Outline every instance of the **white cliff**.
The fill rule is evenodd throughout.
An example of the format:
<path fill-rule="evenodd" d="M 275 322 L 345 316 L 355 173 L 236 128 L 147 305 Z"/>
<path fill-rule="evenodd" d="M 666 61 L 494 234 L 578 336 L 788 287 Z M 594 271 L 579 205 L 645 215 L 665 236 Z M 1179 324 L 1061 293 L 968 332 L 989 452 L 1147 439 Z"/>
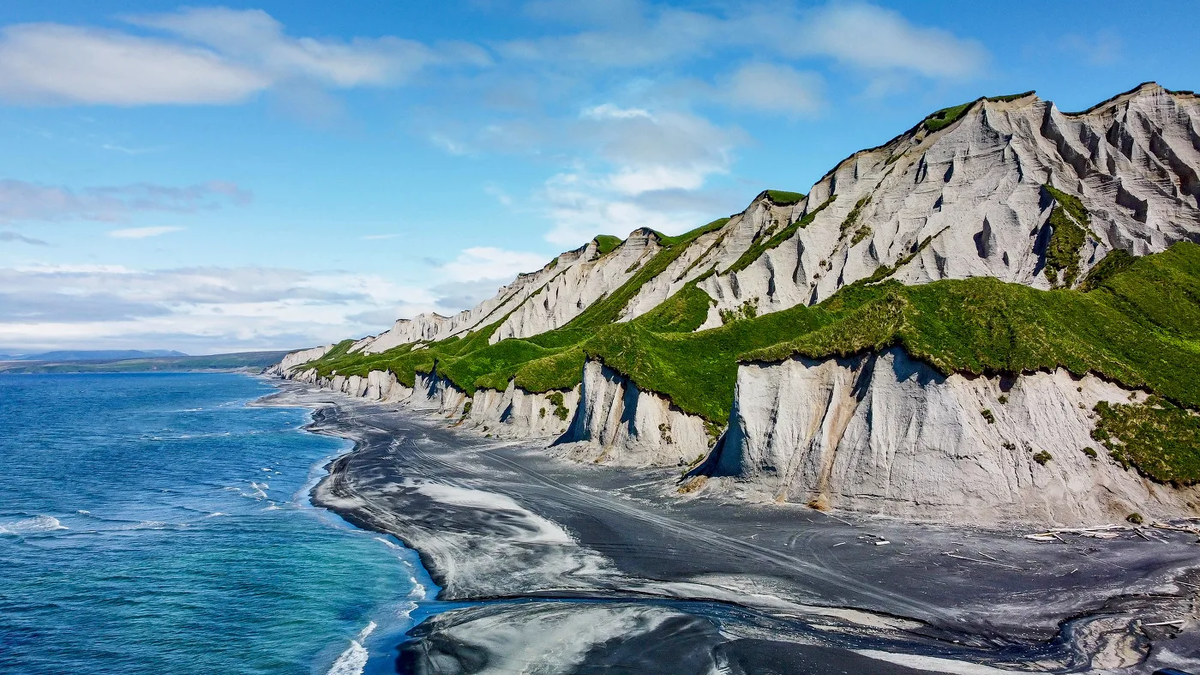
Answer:
<path fill-rule="evenodd" d="M 793 208 L 792 221 L 836 195 L 836 199 L 804 229 L 742 270 L 726 273 L 729 254 L 714 250 L 698 267 L 717 262 L 720 273 L 700 284 L 718 303 L 712 314 L 752 301 L 761 313 L 820 302 L 845 285 L 872 275 L 879 267 L 900 265 L 892 277 L 910 285 L 941 279 L 986 276 L 1046 289 L 1051 285 L 1042 272 L 1051 203 L 1041 186 L 1047 183 L 1080 199 L 1092 218 L 1080 259 L 1084 272 L 1116 247 L 1138 256 L 1161 251 L 1174 242 L 1200 238 L 1200 97 L 1189 93 L 1173 93 L 1149 83 L 1083 113 L 1066 114 L 1032 94 L 1010 101 L 980 100 L 950 126 L 931 132 L 922 124 L 882 146 L 851 155 L 812 187 L 806 200 Z"/>
<path fill-rule="evenodd" d="M 670 401 L 652 392 L 641 391 L 633 382 L 597 361 L 589 361 L 585 364 L 579 399 L 582 401 L 567 432 L 558 440 L 572 457 L 597 463 L 633 466 L 664 466 L 685 465 L 703 458 L 708 452 L 711 443 L 702 418 L 684 413 L 673 406 Z"/>
<path fill-rule="evenodd" d="M 821 508 L 840 508 L 964 523 L 994 524 L 1017 521 L 1069 524 L 1120 521 L 1132 513 L 1164 518 L 1193 512 L 1200 489 L 1179 490 L 1156 484 L 1113 461 L 1089 435 L 1094 426 L 1092 409 L 1097 402 L 1124 403 L 1144 397 L 1090 375 L 1078 380 L 1062 370 L 1003 378 L 944 376 L 895 348 L 880 354 L 818 361 L 794 357 L 778 364 L 746 364 L 739 369 L 734 409 L 713 470 L 723 488 L 753 498 L 808 503 Z"/>
<path fill-rule="evenodd" d="M 1200 97 L 1146 84 L 1081 113 L 1065 113 L 1034 95 L 975 101 L 956 120 L 940 128 L 925 121 L 881 146 L 856 153 L 838 164 L 799 201 L 781 204 L 763 192 L 744 210 L 683 245 L 642 228 L 605 254 L 596 240 L 518 278 L 475 307 L 449 317 L 432 314 L 397 321 L 390 331 L 355 342 L 350 351 L 376 354 L 404 344 L 433 342 L 495 325 L 490 342 L 529 337 L 565 326 L 591 306 L 614 295 L 657 255 L 674 256 L 664 270 L 630 291 L 617 322 L 644 316 L 693 281 L 714 301 L 700 330 L 721 326 L 729 312 L 752 306 L 759 315 L 823 301 L 852 282 L 882 274 L 907 285 L 984 276 L 1043 289 L 1053 287 L 1044 270 L 1055 200 L 1047 185 L 1078 199 L 1088 213 L 1076 281 L 1114 249 L 1145 256 L 1183 240 L 1200 241 Z M 1090 438 L 1092 407 L 1099 401 L 1126 401 L 1131 393 L 1091 376 L 1076 381 L 1064 372 L 1013 375 L 1010 379 L 946 377 L 892 349 L 884 354 L 814 362 L 796 358 L 777 364 L 742 365 L 732 415 L 718 453 L 704 465 L 719 476 L 704 490 L 925 518 L 996 524 L 1013 519 L 1074 523 L 1111 521 L 1137 511 L 1148 516 L 1194 513 L 1200 494 L 1159 486 L 1112 462 Z M 712 446 L 711 426 L 597 361 L 587 360 L 580 385 L 566 391 L 530 394 L 509 381 L 506 390 L 479 389 L 471 396 L 442 376 L 419 374 L 411 389 L 387 372 L 323 378 L 307 365 L 332 347 L 293 353 L 268 372 L 368 399 L 408 405 L 493 437 L 557 439 L 556 451 L 578 460 L 632 466 L 691 465 Z"/>

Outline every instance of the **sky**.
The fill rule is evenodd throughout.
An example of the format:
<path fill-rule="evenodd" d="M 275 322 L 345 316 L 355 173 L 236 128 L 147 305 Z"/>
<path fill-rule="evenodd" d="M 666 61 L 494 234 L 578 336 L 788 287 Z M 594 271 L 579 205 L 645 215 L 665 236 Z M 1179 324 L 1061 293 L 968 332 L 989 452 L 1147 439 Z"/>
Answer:
<path fill-rule="evenodd" d="M 469 307 L 515 277 L 602 233 L 623 236 L 641 226 L 676 234 L 741 210 L 764 188 L 805 191 L 842 158 L 901 134 L 933 110 L 982 97 L 1034 90 L 1064 111 L 1080 110 L 1151 79 L 1170 89 L 1200 89 L 1194 37 L 1200 34 L 1200 4 L 1148 0 L 1131 13 L 1126 2 L 737 2 L 668 3 L 633 0 L 445 0 L 441 2 L 232 2 L 222 5 L 61 0 L 0 6 L 0 355 L 55 349 L 175 349 L 194 354 L 304 347 L 382 331 L 398 318 L 430 311 L 446 314 Z"/>

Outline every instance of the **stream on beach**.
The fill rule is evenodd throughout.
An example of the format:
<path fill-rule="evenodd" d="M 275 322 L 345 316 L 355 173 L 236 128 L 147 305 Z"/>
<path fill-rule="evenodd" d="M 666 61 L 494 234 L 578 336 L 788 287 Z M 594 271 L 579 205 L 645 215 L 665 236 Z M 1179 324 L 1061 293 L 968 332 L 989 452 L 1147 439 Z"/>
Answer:
<path fill-rule="evenodd" d="M 412 625 L 415 602 L 435 590 L 414 554 L 392 538 L 354 528 L 326 510 L 311 506 L 308 494 L 329 458 L 350 449 L 347 441 L 303 432 L 310 410 L 246 405 L 275 389 L 264 380 L 235 374 L 55 374 L 0 376 L 0 452 L 6 465 L 0 500 L 0 673 L 330 673 L 393 672 L 396 645 Z"/>

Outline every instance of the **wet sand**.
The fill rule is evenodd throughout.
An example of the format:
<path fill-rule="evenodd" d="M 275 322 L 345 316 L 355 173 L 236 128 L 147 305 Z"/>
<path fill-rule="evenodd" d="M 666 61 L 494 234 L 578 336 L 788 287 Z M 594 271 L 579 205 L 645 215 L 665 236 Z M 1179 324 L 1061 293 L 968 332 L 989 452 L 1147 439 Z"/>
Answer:
<path fill-rule="evenodd" d="M 284 383 L 276 401 L 317 407 L 312 431 L 353 439 L 357 447 L 330 465 L 330 475 L 314 489 L 313 500 L 361 527 L 394 535 L 416 550 L 442 592 L 426 609 L 437 613 L 410 633 L 411 639 L 399 647 L 398 671 L 422 673 L 540 672 L 549 673 L 856 673 L 1147 672 L 1167 666 L 1200 672 L 1200 547 L 1192 535 L 1169 531 L 1125 532 L 1111 540 L 1067 534 L 1051 544 L 1024 539 L 1028 526 L 1008 532 L 905 523 L 838 512 L 829 515 L 798 505 L 757 505 L 702 496 L 682 499 L 676 492 L 678 471 L 633 470 L 585 465 L 556 458 L 545 442 L 504 442 L 452 429 L 445 418 Z M 1150 624 L 1183 619 L 1183 627 Z"/>

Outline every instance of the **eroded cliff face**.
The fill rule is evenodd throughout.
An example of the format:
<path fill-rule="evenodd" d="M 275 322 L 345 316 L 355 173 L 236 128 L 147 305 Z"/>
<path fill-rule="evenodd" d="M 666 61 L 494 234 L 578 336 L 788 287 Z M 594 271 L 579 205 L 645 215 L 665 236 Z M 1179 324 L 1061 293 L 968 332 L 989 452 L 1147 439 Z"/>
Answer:
<path fill-rule="evenodd" d="M 290 376 L 293 371 L 297 370 L 299 366 L 322 357 L 332 349 L 333 345 L 327 345 L 296 351 L 288 354 L 277 364 L 266 369 L 265 374 L 283 377 Z"/>
<path fill-rule="evenodd" d="M 726 273 L 731 255 L 715 251 L 699 263 L 704 269 L 715 260 L 721 273 L 700 284 L 718 303 L 711 316 L 751 301 L 763 313 L 826 299 L 844 285 L 871 276 L 880 266 L 897 267 L 892 277 L 906 284 L 984 276 L 1045 289 L 1051 285 L 1043 273 L 1045 247 L 1052 230 L 1047 222 L 1052 202 L 1041 186 L 1046 183 L 1079 198 L 1092 217 L 1080 255 L 1083 273 L 1116 247 L 1138 256 L 1161 251 L 1176 241 L 1199 238 L 1200 215 L 1200 98 L 1147 84 L 1082 114 L 1066 114 L 1032 94 L 1012 101 L 981 101 L 948 127 L 931 133 L 921 125 L 880 147 L 854 154 L 814 185 L 805 201 L 795 206 L 792 221 L 837 196 L 812 222 L 778 247 L 769 250 L 742 271 Z"/>
<path fill-rule="evenodd" d="M 418 373 L 412 389 L 403 384 L 390 372 L 372 371 L 367 375 L 320 377 L 314 369 L 294 368 L 285 377 L 366 400 L 399 404 L 442 417 L 453 426 L 507 439 L 545 439 L 558 445 L 562 453 L 580 461 L 627 466 L 678 466 L 699 461 L 706 455 L 714 439 L 701 417 L 685 414 L 656 393 L 640 391 L 634 383 L 594 360 L 585 364 L 583 384 L 571 390 L 540 393 L 527 392 L 510 383 L 505 392 L 479 388 L 472 397 L 439 375 Z"/>
<path fill-rule="evenodd" d="M 774 312 L 827 299 L 844 286 L 873 275 L 911 284 L 983 276 L 1049 290 L 1046 266 L 1057 190 L 1079 201 L 1086 212 L 1075 283 L 1115 248 L 1138 256 L 1158 252 L 1181 240 L 1200 241 L 1200 97 L 1146 84 L 1079 114 L 1066 114 L 1034 95 L 976 102 L 942 129 L 923 123 L 877 148 L 861 151 L 839 163 L 799 201 L 781 204 L 764 191 L 747 208 L 684 246 L 643 228 L 606 254 L 595 240 L 500 289 L 494 297 L 451 317 L 422 315 L 353 345 L 352 351 L 379 352 L 404 344 L 439 340 L 496 325 L 490 343 L 558 329 L 619 289 L 660 253 L 674 256 L 664 269 L 634 290 L 616 320 L 629 321 L 650 312 L 692 281 L 713 300 L 701 330 L 720 326 L 732 314 Z M 1065 372 L 1014 375 L 1010 380 L 941 375 L 894 350 L 857 359 L 744 365 L 739 372 L 734 412 L 719 453 L 704 465 L 717 468 L 713 488 L 752 496 L 934 519 L 994 524 L 1020 519 L 1071 523 L 1116 521 L 1135 511 L 1150 516 L 1192 513 L 1200 494 L 1154 484 L 1108 460 L 1090 438 L 1092 407 L 1099 401 L 1125 402 L 1132 393 L 1090 376 L 1076 382 Z M 436 374 L 419 376 L 411 389 L 384 373 L 323 379 L 303 365 L 329 351 L 328 346 L 290 355 L 271 372 L 370 399 L 402 403 L 445 417 L 448 423 L 505 438 L 560 438 L 559 451 L 577 460 L 638 466 L 690 464 L 711 446 L 704 420 L 678 411 L 669 401 L 594 361 L 586 363 L 581 385 L 570 391 L 535 395 L 515 387 L 466 393 Z"/>
<path fill-rule="evenodd" d="M 1044 272 L 1046 246 L 1053 231 L 1047 220 L 1055 202 L 1041 186 L 1050 185 L 1080 199 L 1091 218 L 1080 253 L 1081 275 L 1116 248 L 1138 256 L 1161 251 L 1176 241 L 1200 239 L 1200 97 L 1147 83 L 1083 113 L 1067 114 L 1032 94 L 1012 100 L 980 100 L 950 125 L 932 132 L 922 123 L 882 146 L 852 154 L 813 186 L 806 198 L 793 204 L 776 204 L 765 192 L 722 227 L 697 238 L 661 273 L 641 286 L 618 318 L 625 321 L 644 315 L 687 284 L 714 269 L 699 285 L 716 301 L 703 328 L 721 325 L 721 313 L 751 305 L 760 314 L 823 301 L 842 287 L 888 268 L 892 277 L 906 284 L 984 276 L 1045 289 L 1052 287 Z M 439 340 L 501 322 L 490 341 L 529 336 L 561 327 L 627 281 L 663 247 L 654 231 L 640 228 L 614 250 L 602 256 L 596 242 L 565 253 L 540 270 L 523 275 L 477 306 L 448 318 L 434 314 L 399 320 L 391 330 L 354 344 L 352 351 L 378 352 L 411 342 Z M 769 247 L 762 246 L 808 215 L 812 221 Z"/>
<path fill-rule="evenodd" d="M 670 401 L 652 392 L 642 391 L 626 377 L 594 360 L 585 364 L 580 393 L 581 402 L 568 430 L 557 442 L 574 458 L 587 461 L 629 466 L 677 466 L 702 459 L 707 453 L 711 443 L 702 418 L 684 413 L 671 405 Z"/>
<path fill-rule="evenodd" d="M 943 376 L 895 348 L 880 354 L 820 361 L 795 358 L 776 364 L 749 364 L 739 368 L 736 398 L 727 433 L 713 462 L 717 488 L 758 499 L 782 499 L 827 508 L 844 508 L 902 516 L 991 525 L 1017 521 L 1069 524 L 1119 521 L 1132 513 L 1164 518 L 1194 511 L 1200 492 L 1158 485 L 1109 459 L 1090 436 L 1095 423 L 1091 411 L 1097 402 L 1124 403 L 1144 397 L 1092 376 L 1076 379 L 1063 370 L 1005 378 Z"/>

